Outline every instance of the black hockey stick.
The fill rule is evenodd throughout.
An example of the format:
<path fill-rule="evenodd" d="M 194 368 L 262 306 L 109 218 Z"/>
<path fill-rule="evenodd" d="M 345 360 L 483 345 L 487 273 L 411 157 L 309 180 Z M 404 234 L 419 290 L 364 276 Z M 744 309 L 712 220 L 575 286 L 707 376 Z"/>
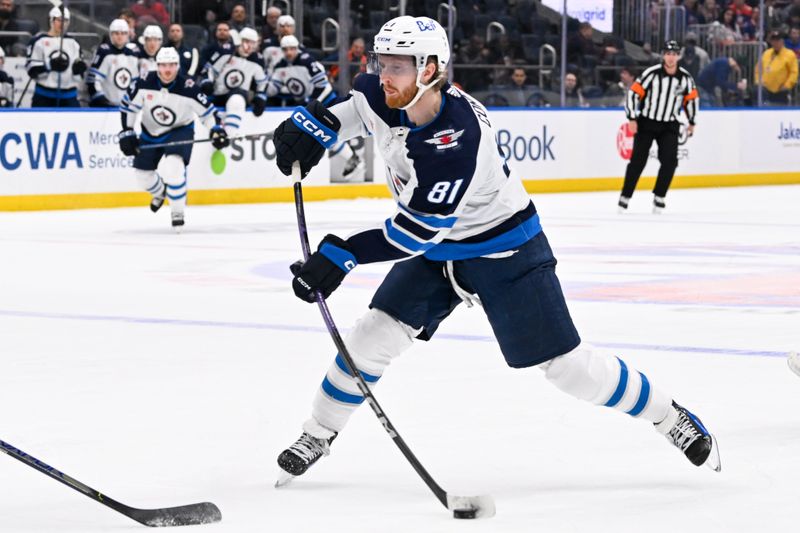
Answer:
<path fill-rule="evenodd" d="M 389 435 L 420 477 L 444 506 L 453 512 L 454 518 L 478 518 L 495 516 L 495 505 L 491 495 L 468 497 L 450 495 L 438 484 L 419 461 L 400 435 L 378 403 L 375 397 L 358 371 L 337 329 L 321 291 L 316 291 L 316 300 L 329 333 L 351 376 L 353 376 L 360 391 Z M 292 174 L 297 221 L 303 256 L 306 262 L 310 255 L 307 226 L 305 216 L 299 163 L 294 163 Z"/>
<path fill-rule="evenodd" d="M 210 139 L 194 139 L 155 144 L 140 145 L 138 150 L 146 150 L 178 146 L 211 142 L 213 140 L 209 138 Z M 262 137 L 267 135 L 272 132 L 267 133 L 249 134 L 227 138 L 231 141 L 245 139 L 253 139 Z"/>
<path fill-rule="evenodd" d="M 213 523 L 221 520 L 221 514 L 218 508 L 212 503 L 207 502 L 176 507 L 152 509 L 139 509 L 127 506 L 107 496 L 48 465 L 6 442 L 0 440 L 0 451 L 39 471 L 110 508 L 144 525 L 151 527 L 164 527 Z"/>

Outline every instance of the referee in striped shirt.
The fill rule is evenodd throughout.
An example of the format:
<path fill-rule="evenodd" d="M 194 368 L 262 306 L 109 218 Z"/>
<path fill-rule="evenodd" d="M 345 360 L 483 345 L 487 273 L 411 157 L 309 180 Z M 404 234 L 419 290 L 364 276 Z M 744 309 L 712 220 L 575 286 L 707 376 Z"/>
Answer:
<path fill-rule="evenodd" d="M 632 156 L 627 166 L 624 183 L 618 204 L 621 213 L 625 211 L 648 160 L 650 149 L 654 139 L 658 145 L 658 157 L 660 166 L 654 190 L 653 213 L 660 213 L 665 207 L 665 198 L 678 164 L 678 147 L 680 128 L 678 117 L 683 107 L 689 120 L 688 135 L 693 135 L 698 107 L 698 93 L 693 79 L 689 73 L 678 65 L 680 45 L 672 39 L 664 44 L 662 62 L 646 69 L 632 85 L 627 94 L 625 108 L 630 130 L 634 135 Z"/>

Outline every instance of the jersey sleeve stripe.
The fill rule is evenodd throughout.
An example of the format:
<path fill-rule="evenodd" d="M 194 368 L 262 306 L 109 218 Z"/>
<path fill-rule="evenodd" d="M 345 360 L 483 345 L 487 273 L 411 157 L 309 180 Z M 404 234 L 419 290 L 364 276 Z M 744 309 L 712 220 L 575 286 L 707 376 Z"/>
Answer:
<path fill-rule="evenodd" d="M 420 242 L 416 240 L 392 225 L 391 219 L 387 219 L 385 223 L 385 234 L 389 242 L 413 253 L 418 253 L 423 252 L 435 246 L 435 244 L 430 242 Z"/>
<path fill-rule="evenodd" d="M 90 68 L 89 71 L 93 74 L 98 75 L 105 79 L 107 78 L 107 76 L 95 68 Z"/>
<path fill-rule="evenodd" d="M 402 210 L 412 217 L 416 221 L 429 227 L 438 229 L 443 228 L 452 228 L 455 224 L 457 220 L 456 216 L 439 217 L 432 215 L 422 215 L 413 212 L 401 204 L 398 204 Z"/>
<path fill-rule="evenodd" d="M 393 220 L 394 225 L 404 229 L 411 234 L 425 241 L 431 240 L 436 236 L 438 232 L 416 223 L 413 219 L 409 218 L 405 213 L 398 213 Z"/>

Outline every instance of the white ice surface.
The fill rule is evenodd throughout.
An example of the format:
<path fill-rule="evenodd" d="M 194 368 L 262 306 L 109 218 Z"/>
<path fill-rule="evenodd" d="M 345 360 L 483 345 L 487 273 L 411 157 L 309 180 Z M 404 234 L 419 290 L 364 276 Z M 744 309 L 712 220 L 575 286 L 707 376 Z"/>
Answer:
<path fill-rule="evenodd" d="M 312 398 L 335 352 L 317 310 L 291 295 L 288 264 L 300 256 L 292 204 L 189 207 L 184 234 L 174 235 L 168 225 L 168 208 L 153 216 L 147 208 L 0 214 L 0 438 L 129 506 L 158 507 L 213 500 L 222 510 L 222 523 L 192 530 L 213 532 L 612 532 L 797 532 L 797 484 L 800 477 L 800 378 L 789 371 L 783 354 L 800 346 L 800 186 L 786 187 L 671 191 L 664 215 L 649 214 L 650 194 L 639 192 L 626 215 L 617 215 L 615 193 L 540 195 L 534 198 L 559 261 L 558 272 L 582 337 L 633 365 L 701 417 L 721 442 L 722 473 L 694 467 L 646 422 L 569 398 L 546 382 L 538 369 L 513 370 L 506 367 L 481 309 L 458 309 L 430 343 L 419 342 L 390 368 L 376 390 L 377 397 L 414 452 L 444 488 L 457 495 L 493 494 L 498 514 L 488 521 L 453 521 L 411 469 L 367 407 L 362 408 L 333 445 L 332 454 L 286 489 L 275 490 L 276 455 L 298 436 Z M 136 531 L 142 527 L 10 458 L 0 455 L 0 529 L 3 533 Z M 341 234 L 380 222 L 393 211 L 390 201 L 358 200 L 307 204 L 312 244 L 329 232 Z M 333 316 L 344 332 L 365 309 L 387 266 L 359 266 L 330 301 Z"/>

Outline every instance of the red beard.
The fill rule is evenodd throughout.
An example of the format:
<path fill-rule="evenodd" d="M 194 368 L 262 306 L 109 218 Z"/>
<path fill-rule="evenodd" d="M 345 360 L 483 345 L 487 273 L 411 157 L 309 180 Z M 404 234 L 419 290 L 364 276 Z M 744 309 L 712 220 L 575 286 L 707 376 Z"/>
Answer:
<path fill-rule="evenodd" d="M 387 94 L 384 88 L 385 96 L 385 100 L 388 107 L 394 109 L 399 109 L 409 104 L 416 95 L 418 90 L 416 84 L 400 92 L 395 92 L 391 95 Z M 392 90 L 396 91 L 395 87 L 391 87 Z"/>

